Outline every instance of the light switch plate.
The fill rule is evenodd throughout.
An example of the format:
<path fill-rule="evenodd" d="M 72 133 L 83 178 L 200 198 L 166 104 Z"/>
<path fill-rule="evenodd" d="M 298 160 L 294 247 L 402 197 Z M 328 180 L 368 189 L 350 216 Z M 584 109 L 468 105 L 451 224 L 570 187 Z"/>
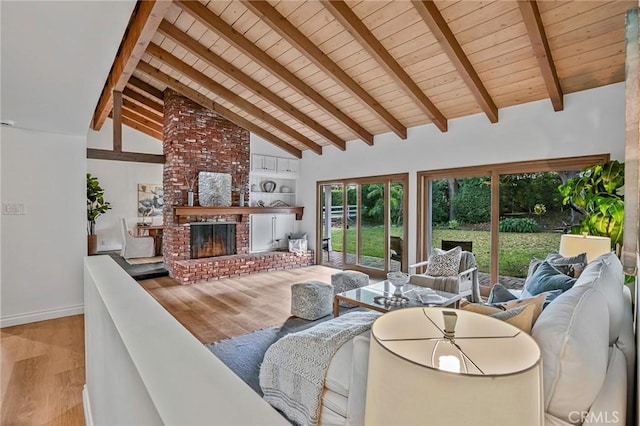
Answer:
<path fill-rule="evenodd" d="M 24 202 L 8 202 L 3 204 L 3 214 L 6 215 L 25 215 L 26 213 L 26 206 Z"/>

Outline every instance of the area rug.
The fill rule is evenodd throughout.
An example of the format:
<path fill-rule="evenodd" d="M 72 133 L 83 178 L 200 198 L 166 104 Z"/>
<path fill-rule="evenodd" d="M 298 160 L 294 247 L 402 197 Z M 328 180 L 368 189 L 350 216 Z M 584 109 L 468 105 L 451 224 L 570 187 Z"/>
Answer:
<path fill-rule="evenodd" d="M 259 383 L 260 365 L 268 348 L 279 339 L 288 334 L 306 329 L 315 325 L 333 318 L 331 314 L 314 321 L 310 321 L 295 317 L 291 317 L 280 327 L 269 327 L 251 333 L 222 340 L 205 346 L 256 392 L 262 397 L 263 395 Z M 346 312 L 360 310 L 360 308 L 351 309 L 347 308 L 341 308 L 341 312 Z"/>
<path fill-rule="evenodd" d="M 159 263 L 163 262 L 163 256 L 155 256 L 153 257 L 135 258 L 129 259 L 125 259 L 125 261 L 131 265 L 137 265 L 146 264 Z"/>

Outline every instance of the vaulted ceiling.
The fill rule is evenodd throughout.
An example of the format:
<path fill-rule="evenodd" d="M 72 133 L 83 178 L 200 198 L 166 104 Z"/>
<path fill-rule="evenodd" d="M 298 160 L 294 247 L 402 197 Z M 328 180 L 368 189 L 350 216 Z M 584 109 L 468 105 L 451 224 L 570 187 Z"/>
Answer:
<path fill-rule="evenodd" d="M 634 1 L 293 1 L 212 1 L 140 2 L 135 10 L 94 116 L 93 129 L 99 129 L 112 108 L 112 89 L 122 91 L 122 123 L 162 139 L 163 91 L 169 87 L 299 157 L 304 149 L 320 154 L 324 146 L 332 145 L 344 150 L 349 139 L 372 145 L 375 135 L 390 132 L 405 140 L 408 127 L 431 123 L 444 133 L 450 119 L 482 112 L 491 123 L 498 122 L 501 108 L 547 98 L 551 109 L 562 110 L 564 94 L 624 81 L 624 40 L 625 12 L 639 4 Z"/>

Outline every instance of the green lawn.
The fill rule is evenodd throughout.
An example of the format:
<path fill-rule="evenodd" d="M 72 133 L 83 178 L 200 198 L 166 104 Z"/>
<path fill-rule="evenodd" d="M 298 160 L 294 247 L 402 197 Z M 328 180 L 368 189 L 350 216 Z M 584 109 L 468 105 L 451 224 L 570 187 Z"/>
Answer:
<path fill-rule="evenodd" d="M 517 277 L 526 277 L 528 266 L 532 257 L 543 258 L 552 251 L 558 250 L 561 234 L 557 233 L 500 233 L 499 274 Z M 438 229 L 434 231 L 433 242 L 434 247 L 440 247 L 442 239 L 458 241 L 473 241 L 473 251 L 481 272 L 490 272 L 490 255 L 489 232 L 481 231 Z M 382 257 L 384 252 L 383 244 L 384 238 L 384 226 L 363 227 L 363 247 L 362 254 L 367 256 Z M 334 251 L 342 251 L 342 230 L 332 230 L 332 246 Z M 349 252 L 355 253 L 355 229 L 349 229 L 347 233 Z M 392 227 L 391 235 L 402 236 L 402 227 Z"/>

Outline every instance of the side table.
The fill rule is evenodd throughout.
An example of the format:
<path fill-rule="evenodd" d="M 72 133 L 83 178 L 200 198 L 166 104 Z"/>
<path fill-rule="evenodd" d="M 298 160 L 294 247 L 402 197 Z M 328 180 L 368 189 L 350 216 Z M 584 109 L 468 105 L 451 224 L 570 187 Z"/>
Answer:
<path fill-rule="evenodd" d="M 162 255 L 162 249 L 163 225 L 148 225 L 150 226 L 142 225 L 137 225 L 136 228 L 137 236 L 150 236 L 154 238 L 155 253 L 157 256 Z"/>

